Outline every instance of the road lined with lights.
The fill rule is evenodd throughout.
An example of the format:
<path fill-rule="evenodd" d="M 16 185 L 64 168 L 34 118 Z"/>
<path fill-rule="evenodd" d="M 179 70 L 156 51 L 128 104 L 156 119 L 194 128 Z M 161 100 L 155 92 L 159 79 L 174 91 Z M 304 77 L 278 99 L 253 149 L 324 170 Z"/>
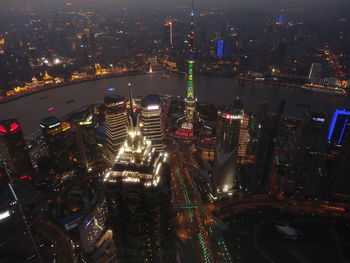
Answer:
<path fill-rule="evenodd" d="M 208 233 L 205 227 L 205 220 L 195 193 L 194 187 L 187 173 L 184 173 L 183 162 L 182 156 L 178 153 L 174 153 L 171 158 L 172 168 L 172 179 L 173 203 L 175 206 L 180 208 L 177 218 L 178 228 L 177 234 L 182 242 L 184 249 L 188 253 L 192 253 L 189 255 L 182 253 L 181 262 L 194 262 L 192 261 L 207 263 L 215 263 Z"/>
<path fill-rule="evenodd" d="M 338 217 L 350 219 L 349 207 L 342 204 L 333 203 L 327 202 L 321 202 L 309 200 L 299 200 L 288 198 L 281 196 L 278 198 L 274 198 L 269 195 L 260 194 L 262 195 L 253 195 L 245 197 L 234 199 L 224 200 L 218 203 L 216 211 L 214 213 L 220 218 L 225 221 L 228 218 L 234 214 L 253 209 L 265 207 L 273 207 L 279 209 L 286 210 L 294 212 L 300 212 L 304 213 Z"/>

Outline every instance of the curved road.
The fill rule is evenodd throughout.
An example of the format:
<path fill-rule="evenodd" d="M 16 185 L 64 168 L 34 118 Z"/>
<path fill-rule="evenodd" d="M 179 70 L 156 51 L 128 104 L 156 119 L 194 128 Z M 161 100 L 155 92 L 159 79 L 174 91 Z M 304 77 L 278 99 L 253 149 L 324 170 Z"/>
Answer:
<path fill-rule="evenodd" d="M 298 200 L 282 197 L 278 199 L 272 197 L 268 195 L 252 195 L 236 199 L 224 200 L 220 202 L 216 203 L 216 208 L 213 212 L 216 216 L 220 218 L 225 222 L 228 218 L 237 213 L 253 209 L 267 207 L 272 207 L 293 212 L 300 212 L 310 214 L 314 214 L 338 217 L 350 219 L 350 212 L 349 207 L 343 204 L 321 202 L 305 200 Z"/>

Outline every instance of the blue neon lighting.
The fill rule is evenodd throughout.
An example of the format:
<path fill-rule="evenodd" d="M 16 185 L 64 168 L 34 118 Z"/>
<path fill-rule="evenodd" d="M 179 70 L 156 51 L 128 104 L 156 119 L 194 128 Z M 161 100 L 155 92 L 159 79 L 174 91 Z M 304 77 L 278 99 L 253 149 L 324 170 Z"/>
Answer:
<path fill-rule="evenodd" d="M 332 138 L 335 126 L 337 122 L 338 116 L 341 115 L 350 115 L 350 112 L 349 112 L 345 110 L 339 110 L 337 109 L 334 114 L 330 125 L 328 136 L 328 140 L 329 142 Z"/>
<path fill-rule="evenodd" d="M 224 40 L 217 40 L 217 57 L 223 57 L 223 56 Z"/>
<path fill-rule="evenodd" d="M 108 92 L 116 91 L 115 90 L 115 88 L 108 88 Z"/>
<path fill-rule="evenodd" d="M 348 123 L 348 119 L 346 119 L 343 126 L 342 131 L 338 140 L 338 143 L 336 144 L 340 145 L 342 141 L 343 137 L 346 127 L 347 123 Z"/>
<path fill-rule="evenodd" d="M 282 15 L 279 15 L 279 23 L 282 24 L 285 22 L 285 18 L 286 18 L 284 14 L 280 14 Z"/>

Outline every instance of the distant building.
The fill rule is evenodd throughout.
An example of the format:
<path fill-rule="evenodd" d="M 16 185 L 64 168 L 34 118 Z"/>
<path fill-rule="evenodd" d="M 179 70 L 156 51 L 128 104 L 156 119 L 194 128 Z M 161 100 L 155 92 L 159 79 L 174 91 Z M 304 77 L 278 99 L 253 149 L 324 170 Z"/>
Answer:
<path fill-rule="evenodd" d="M 104 97 L 105 107 L 105 112 L 106 134 L 106 147 L 104 153 L 105 158 L 109 164 L 113 164 L 115 160 L 116 155 L 119 149 L 123 143 L 126 137 L 127 133 L 127 114 L 126 109 L 125 98 L 121 96 L 117 95 L 109 95 Z"/>
<path fill-rule="evenodd" d="M 173 48 L 173 23 L 171 21 L 164 23 L 165 31 L 165 41 L 164 39 L 165 44 L 165 48 L 169 49 Z"/>
<path fill-rule="evenodd" d="M 286 18 L 285 14 L 280 14 L 278 18 L 278 21 L 276 23 L 277 25 L 281 25 L 285 24 L 286 20 Z"/>
<path fill-rule="evenodd" d="M 6 120 L 0 121 L 0 162 L 2 161 L 13 181 L 16 182 L 22 179 L 27 179 L 31 180 L 31 177 L 33 172 L 33 168 L 23 135 L 21 129 L 19 121 L 15 119 Z"/>
<path fill-rule="evenodd" d="M 146 139 L 151 141 L 153 147 L 157 150 L 164 150 L 163 135 L 163 127 L 161 117 L 161 100 L 159 95 L 150 95 L 143 98 L 141 102 L 141 118 L 142 132 Z"/>
<path fill-rule="evenodd" d="M 311 83 L 317 83 L 322 77 L 323 65 L 319 63 L 312 63 L 311 68 L 309 74 L 309 79 Z"/>
<path fill-rule="evenodd" d="M 68 166 L 68 161 L 69 161 L 68 157 L 66 140 L 61 122 L 58 118 L 54 116 L 49 117 L 45 118 L 40 121 L 40 125 L 45 141 L 50 159 L 53 164 L 56 171 L 58 172 L 62 172 L 66 170 Z"/>

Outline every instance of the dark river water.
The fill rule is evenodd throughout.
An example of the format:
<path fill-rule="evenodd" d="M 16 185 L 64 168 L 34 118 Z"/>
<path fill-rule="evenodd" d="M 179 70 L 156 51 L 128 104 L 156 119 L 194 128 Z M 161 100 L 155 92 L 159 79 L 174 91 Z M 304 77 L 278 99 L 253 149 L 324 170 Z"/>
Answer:
<path fill-rule="evenodd" d="M 0 105 L 0 119 L 15 118 L 19 118 L 25 134 L 28 135 L 38 130 L 40 119 L 52 115 L 61 117 L 88 104 L 102 102 L 108 88 L 115 88 L 115 93 L 127 96 L 128 92 L 127 83 L 130 81 L 133 85 L 133 95 L 145 95 L 154 93 L 184 96 L 185 92 L 185 76 L 175 74 L 168 78 L 161 78 L 159 73 L 143 75 L 113 78 L 91 81 L 63 87 L 39 93 L 18 99 L 11 102 Z M 240 96 L 245 108 L 250 111 L 256 110 L 258 104 L 265 100 L 269 103 L 269 107 L 270 111 L 276 111 L 281 100 L 286 100 L 286 113 L 292 115 L 300 115 L 304 108 L 295 104 L 300 104 L 309 105 L 312 111 L 327 111 L 331 112 L 337 108 L 349 108 L 350 99 L 347 97 L 340 97 L 314 93 L 309 92 L 292 88 L 272 86 L 256 83 L 239 82 L 231 78 L 218 77 L 212 76 L 199 76 L 195 81 L 195 87 L 199 101 L 203 102 L 214 103 L 218 105 L 228 105 L 234 100 L 236 96 Z M 46 111 L 48 107 L 55 107 L 55 110 L 51 112 Z M 76 100 L 72 103 L 65 103 L 70 100 Z M 45 99 L 39 99 L 45 97 Z"/>

